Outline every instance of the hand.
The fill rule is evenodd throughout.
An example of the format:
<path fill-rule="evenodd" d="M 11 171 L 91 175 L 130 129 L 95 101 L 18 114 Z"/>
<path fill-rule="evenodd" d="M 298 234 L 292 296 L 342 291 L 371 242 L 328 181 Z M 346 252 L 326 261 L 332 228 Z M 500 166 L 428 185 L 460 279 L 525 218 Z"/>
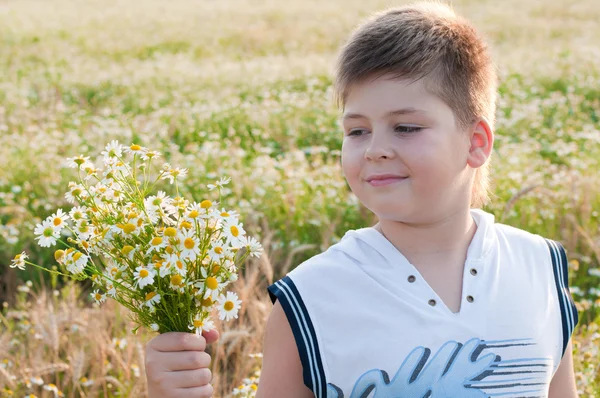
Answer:
<path fill-rule="evenodd" d="M 210 355 L 205 352 L 206 345 L 213 343 L 218 340 L 219 334 L 217 330 L 203 333 L 202 336 L 190 333 L 176 332 L 165 333 L 157 336 L 147 343 L 145 365 L 149 398 L 210 398 L 214 392 L 211 384 L 212 374 L 209 368 L 211 361 Z"/>

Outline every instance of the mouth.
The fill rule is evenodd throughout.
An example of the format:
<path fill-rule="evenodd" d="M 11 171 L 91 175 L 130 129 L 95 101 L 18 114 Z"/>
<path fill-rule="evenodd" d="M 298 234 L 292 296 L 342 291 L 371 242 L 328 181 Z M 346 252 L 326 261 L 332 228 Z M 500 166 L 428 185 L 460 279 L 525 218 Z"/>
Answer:
<path fill-rule="evenodd" d="M 388 177 L 384 178 L 372 179 L 367 181 L 370 185 L 375 186 L 384 186 L 394 184 L 402 181 L 408 178 L 409 177 Z"/>

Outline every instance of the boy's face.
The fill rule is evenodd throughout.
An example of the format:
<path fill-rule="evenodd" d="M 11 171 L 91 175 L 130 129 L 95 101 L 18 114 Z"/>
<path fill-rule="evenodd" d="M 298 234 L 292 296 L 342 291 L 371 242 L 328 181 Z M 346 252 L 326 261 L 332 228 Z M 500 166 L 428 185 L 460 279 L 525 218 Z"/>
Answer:
<path fill-rule="evenodd" d="M 381 219 L 408 222 L 427 219 L 465 208 L 469 208 L 473 171 L 468 165 L 470 146 L 470 135 L 456 127 L 454 113 L 442 100 L 426 91 L 422 80 L 413 83 L 384 76 L 376 80 L 366 81 L 352 86 L 347 98 L 343 120 L 344 136 L 342 148 L 342 169 L 350 187 L 361 202 Z M 398 177 L 387 181 L 369 182 L 370 176 L 382 174 L 390 174 Z"/>

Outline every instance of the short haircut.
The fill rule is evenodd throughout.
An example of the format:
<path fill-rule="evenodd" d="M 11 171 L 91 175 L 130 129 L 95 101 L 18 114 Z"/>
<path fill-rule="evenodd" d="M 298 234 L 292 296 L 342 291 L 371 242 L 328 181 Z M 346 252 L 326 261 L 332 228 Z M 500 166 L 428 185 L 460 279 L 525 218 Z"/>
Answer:
<path fill-rule="evenodd" d="M 453 110 L 458 128 L 465 130 L 480 117 L 486 118 L 493 132 L 495 123 L 497 88 L 497 73 L 484 40 L 467 20 L 455 14 L 451 7 L 438 1 L 423 1 L 378 12 L 356 28 L 342 47 L 335 68 L 334 97 L 338 107 L 344 109 L 348 93 L 354 84 L 386 75 L 402 80 L 423 80 L 427 91 L 443 100 Z M 481 207 L 489 202 L 489 160 L 476 171 L 471 204 L 472 207 Z"/>

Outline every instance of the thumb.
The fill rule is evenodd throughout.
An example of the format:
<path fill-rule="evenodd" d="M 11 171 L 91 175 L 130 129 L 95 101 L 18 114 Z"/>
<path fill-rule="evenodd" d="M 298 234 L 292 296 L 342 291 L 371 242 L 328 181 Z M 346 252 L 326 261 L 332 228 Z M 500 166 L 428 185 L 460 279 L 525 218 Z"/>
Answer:
<path fill-rule="evenodd" d="M 218 330 L 214 329 L 211 330 L 207 332 L 205 331 L 203 331 L 202 336 L 206 339 L 206 343 L 209 344 L 211 344 L 215 342 L 219 339 L 220 336 Z"/>

